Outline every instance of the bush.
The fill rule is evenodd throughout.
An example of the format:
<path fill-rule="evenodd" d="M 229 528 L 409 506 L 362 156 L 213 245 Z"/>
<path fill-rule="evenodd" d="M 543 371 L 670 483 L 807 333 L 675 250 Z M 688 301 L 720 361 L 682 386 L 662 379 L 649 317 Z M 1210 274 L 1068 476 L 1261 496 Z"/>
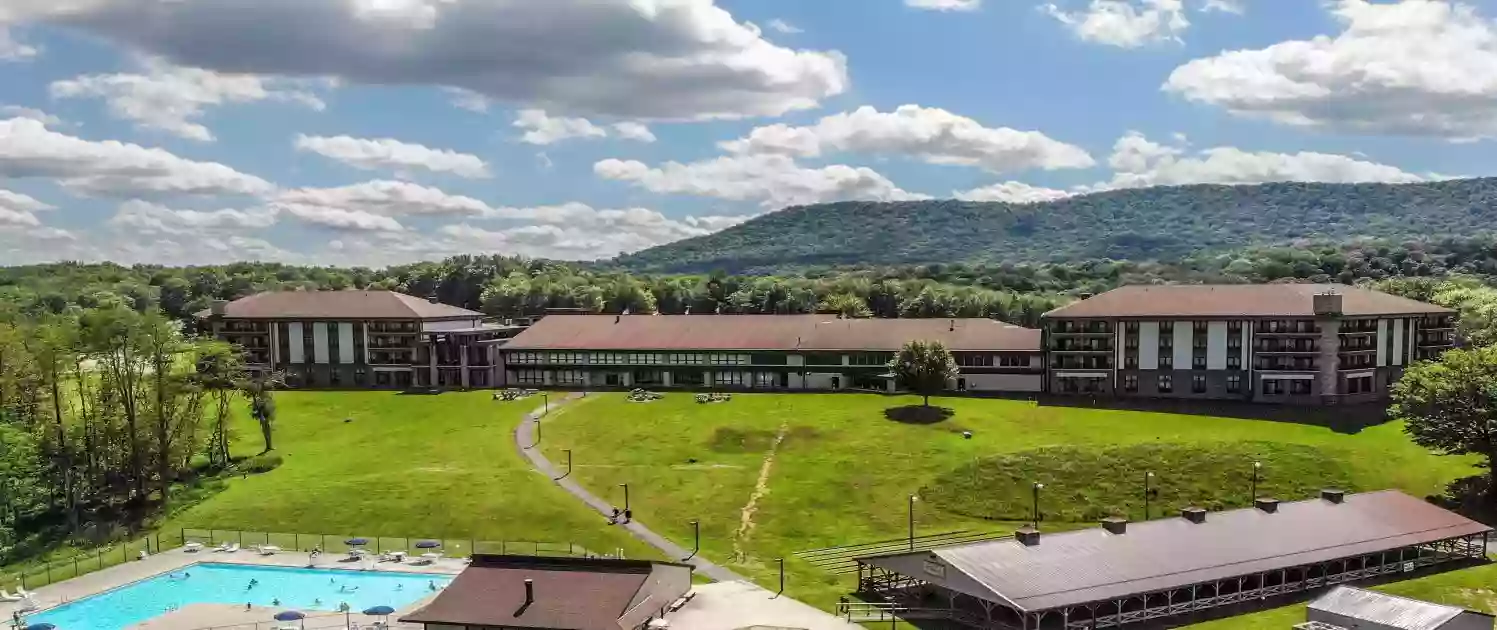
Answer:
<path fill-rule="evenodd" d="M 242 462 L 239 467 L 243 471 L 256 474 L 268 472 L 273 470 L 281 465 L 283 461 L 282 457 L 278 454 L 272 453 L 267 453 L 252 457 Z"/>

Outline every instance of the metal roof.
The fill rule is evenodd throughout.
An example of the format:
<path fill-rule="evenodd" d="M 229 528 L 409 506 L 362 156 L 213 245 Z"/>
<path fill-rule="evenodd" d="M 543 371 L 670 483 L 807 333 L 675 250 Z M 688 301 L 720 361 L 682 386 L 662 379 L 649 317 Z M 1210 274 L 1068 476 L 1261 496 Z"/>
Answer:
<path fill-rule="evenodd" d="M 1100 528 L 1042 535 L 1038 545 L 1027 546 L 1010 539 L 924 551 L 877 555 L 859 559 L 865 563 L 931 582 L 959 592 L 1031 612 L 1117 598 L 1336 559 L 1491 531 L 1489 527 L 1397 491 L 1390 490 L 1346 495 L 1341 504 L 1320 499 L 1281 503 L 1273 514 L 1252 508 L 1210 513 L 1200 525 L 1179 517 L 1128 524 L 1125 534 L 1112 534 Z"/>
<path fill-rule="evenodd" d="M 392 319 L 412 320 L 482 318 L 482 313 L 391 291 L 340 290 L 336 291 L 284 291 L 259 293 L 229 302 L 225 305 L 223 317 L 234 319 L 338 319 L 361 320 Z M 212 308 L 195 314 L 201 318 L 212 317 Z"/>
<path fill-rule="evenodd" d="M 1040 351 L 1040 331 L 988 319 L 841 319 L 833 315 L 596 315 L 584 316 L 550 315 L 535 323 L 505 346 L 505 350 L 641 350 L 896 351 L 909 340 L 939 340 L 955 351 Z"/>
<path fill-rule="evenodd" d="M 1045 313 L 1046 318 L 1167 317 L 1229 318 L 1236 317 L 1313 317 L 1313 295 L 1332 292 L 1342 296 L 1342 314 L 1347 317 L 1440 314 L 1453 313 L 1449 309 L 1385 293 L 1339 284 L 1244 284 L 1240 285 L 1129 285 Z"/>
<path fill-rule="evenodd" d="M 1463 608 L 1449 606 L 1352 587 L 1340 586 L 1309 603 L 1310 609 L 1406 630 L 1433 630 L 1465 612 Z"/>

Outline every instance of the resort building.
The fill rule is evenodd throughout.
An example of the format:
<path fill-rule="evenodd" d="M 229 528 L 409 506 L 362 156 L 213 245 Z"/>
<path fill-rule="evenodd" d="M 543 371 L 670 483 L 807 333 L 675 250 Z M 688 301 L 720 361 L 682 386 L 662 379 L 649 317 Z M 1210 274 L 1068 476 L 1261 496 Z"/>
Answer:
<path fill-rule="evenodd" d="M 480 313 L 393 291 L 294 291 L 261 293 L 232 301 L 215 301 L 209 309 L 196 314 L 205 332 L 243 348 L 247 368 L 253 373 L 283 373 L 289 387 L 372 388 L 485 387 L 497 385 L 494 346 L 520 329 L 484 324 Z"/>
<path fill-rule="evenodd" d="M 684 564 L 635 560 L 562 557 L 543 557 L 473 554 L 472 563 L 428 604 L 400 618 L 401 623 L 422 625 L 429 630 L 637 630 L 645 628 L 652 619 L 661 619 L 692 587 L 692 567 Z"/>
<path fill-rule="evenodd" d="M 857 389 L 892 391 L 895 385 L 886 365 L 907 341 L 940 340 L 952 351 L 962 373 L 949 387 L 959 391 L 1039 392 L 1043 388 L 1044 370 L 1039 331 L 987 319 L 844 319 L 834 315 L 638 315 L 604 316 L 548 315 L 499 348 L 505 384 L 518 387 L 645 388 L 692 387 L 797 390 L 834 390 Z"/>
<path fill-rule="evenodd" d="M 1348 586 L 1339 586 L 1308 604 L 1306 612 L 1306 622 L 1294 626 L 1298 630 L 1494 630 L 1494 617 L 1490 614 Z"/>
<path fill-rule="evenodd" d="M 1273 284 L 1265 285 L 1138 285 L 1119 288 L 1046 313 L 1043 317 L 1049 375 L 1047 390 L 1058 394 L 1103 394 L 1125 396 L 1229 399 L 1308 404 L 1369 401 L 1383 397 L 1408 363 L 1436 357 L 1454 343 L 1454 312 L 1448 309 L 1384 293 L 1342 285 L 1312 284 Z"/>
<path fill-rule="evenodd" d="M 1269 498 L 1257 498 L 1255 507 L 1216 512 L 1189 507 L 1176 517 L 1133 523 L 1110 517 L 1098 528 L 1046 534 L 1027 526 L 1012 538 L 929 549 L 876 554 L 857 558 L 858 588 L 864 599 L 929 619 L 943 618 L 976 628 L 1026 630 L 1088 630 L 1138 624 L 1169 627 L 1200 619 L 1194 615 L 1264 604 L 1270 599 L 1329 586 L 1396 575 L 1411 576 L 1429 567 L 1485 560 L 1490 527 L 1394 490 L 1354 494 L 1327 489 L 1318 499 L 1283 503 Z M 880 612 L 874 604 L 844 604 L 844 614 L 852 621 L 866 621 L 861 615 Z"/>

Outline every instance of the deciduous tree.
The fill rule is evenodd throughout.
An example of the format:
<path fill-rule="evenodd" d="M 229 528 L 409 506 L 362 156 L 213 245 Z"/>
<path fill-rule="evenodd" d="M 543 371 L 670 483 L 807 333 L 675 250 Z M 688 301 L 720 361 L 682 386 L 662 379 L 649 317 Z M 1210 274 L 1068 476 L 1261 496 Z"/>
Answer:
<path fill-rule="evenodd" d="M 926 341 L 914 340 L 906 343 L 888 365 L 898 384 L 901 388 L 921 394 L 923 398 L 923 406 L 929 407 L 929 397 L 945 389 L 949 382 L 957 378 L 959 374 L 959 369 L 950 351 L 940 341 Z"/>
<path fill-rule="evenodd" d="M 1405 430 L 1417 444 L 1451 455 L 1475 454 L 1484 458 L 1489 477 L 1486 499 L 1489 505 L 1497 504 L 1497 448 L 1497 345 L 1472 349 L 1456 349 L 1445 353 L 1439 361 L 1417 363 L 1409 367 L 1392 389 L 1393 402 L 1389 410 L 1391 416 L 1406 421 Z"/>

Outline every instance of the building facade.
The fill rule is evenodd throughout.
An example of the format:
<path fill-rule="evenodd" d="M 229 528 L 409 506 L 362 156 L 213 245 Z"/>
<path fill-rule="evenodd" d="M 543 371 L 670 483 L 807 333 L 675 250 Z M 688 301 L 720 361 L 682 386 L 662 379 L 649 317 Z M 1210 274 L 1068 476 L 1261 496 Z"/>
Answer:
<path fill-rule="evenodd" d="M 197 315 L 204 331 L 243 348 L 247 369 L 252 373 L 283 373 L 288 387 L 368 388 L 485 387 L 498 385 L 494 342 L 517 331 L 511 328 L 484 324 L 480 313 L 390 291 L 265 292 L 230 302 L 219 301 Z"/>
<path fill-rule="evenodd" d="M 1436 357 L 1454 344 L 1454 313 L 1448 309 L 1373 291 L 1341 285 L 1273 284 L 1269 285 L 1156 285 L 1123 287 L 1047 313 L 1043 318 L 1048 365 L 1047 389 L 1053 393 L 1178 398 L 1231 399 L 1302 404 L 1327 404 L 1370 401 L 1384 397 L 1407 364 Z"/>
<path fill-rule="evenodd" d="M 961 376 L 948 385 L 956 391 L 1039 392 L 1044 386 L 1044 368 L 1039 331 L 985 319 L 841 319 L 834 315 L 667 315 L 581 316 L 549 315 L 499 348 L 506 385 L 517 387 L 759 389 L 768 390 L 894 390 L 894 382 L 886 366 L 903 344 L 912 340 L 938 340 L 948 345 L 961 369 Z"/>

